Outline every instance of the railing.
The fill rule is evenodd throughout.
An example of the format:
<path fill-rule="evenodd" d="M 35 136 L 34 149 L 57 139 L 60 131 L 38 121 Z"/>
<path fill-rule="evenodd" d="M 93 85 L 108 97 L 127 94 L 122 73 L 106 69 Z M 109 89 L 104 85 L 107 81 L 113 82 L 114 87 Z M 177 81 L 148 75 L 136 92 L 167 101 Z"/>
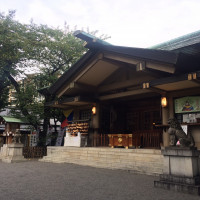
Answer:
<path fill-rule="evenodd" d="M 42 157 L 47 155 L 47 148 L 45 147 L 24 147 L 23 150 L 23 154 L 24 158 L 42 158 Z"/>
<path fill-rule="evenodd" d="M 133 142 L 133 146 L 137 148 L 139 147 L 142 148 L 160 148 L 160 144 L 162 143 L 162 130 L 158 129 L 156 130 L 146 130 L 136 131 L 133 133 L 132 134 Z M 94 145 L 92 146 L 109 146 L 109 138 L 107 132 L 106 134 L 102 133 L 98 133 L 97 135 L 94 135 L 93 142 Z"/>
<path fill-rule="evenodd" d="M 133 145 L 137 147 L 140 146 L 140 147 L 149 148 L 160 148 L 160 144 L 162 143 L 162 130 L 145 130 L 141 131 L 137 131 L 133 133 Z"/>
<path fill-rule="evenodd" d="M 99 146 L 104 147 L 109 146 L 109 139 L 108 134 L 100 133 L 96 135 L 94 135 L 93 142 L 94 146 Z"/>

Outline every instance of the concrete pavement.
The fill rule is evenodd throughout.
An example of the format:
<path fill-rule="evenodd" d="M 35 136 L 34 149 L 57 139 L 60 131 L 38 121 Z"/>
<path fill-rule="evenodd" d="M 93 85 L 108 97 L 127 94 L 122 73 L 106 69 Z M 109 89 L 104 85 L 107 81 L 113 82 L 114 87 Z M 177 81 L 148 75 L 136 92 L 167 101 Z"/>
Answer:
<path fill-rule="evenodd" d="M 0 162 L 0 200 L 75 200 L 141 200 L 183 200 L 196 200 L 200 197 L 186 194 L 177 193 L 170 191 L 159 189 L 153 187 L 153 181 L 159 177 L 157 177 L 130 173 L 127 171 L 95 168 L 70 164 L 64 164 L 46 163 L 34 161 L 30 161 L 26 162 L 9 164 Z"/>

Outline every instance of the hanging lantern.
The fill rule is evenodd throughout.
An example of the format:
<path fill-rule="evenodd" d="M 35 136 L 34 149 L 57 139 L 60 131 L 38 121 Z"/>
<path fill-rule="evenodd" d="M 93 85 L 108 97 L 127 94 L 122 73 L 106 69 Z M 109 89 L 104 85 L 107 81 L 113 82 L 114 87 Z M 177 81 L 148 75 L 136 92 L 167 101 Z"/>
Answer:
<path fill-rule="evenodd" d="M 96 107 L 94 107 L 96 106 L 92 107 L 92 112 L 94 116 L 96 113 Z"/>
<path fill-rule="evenodd" d="M 167 98 L 165 97 L 161 97 L 161 106 L 164 107 L 162 108 L 167 107 Z"/>

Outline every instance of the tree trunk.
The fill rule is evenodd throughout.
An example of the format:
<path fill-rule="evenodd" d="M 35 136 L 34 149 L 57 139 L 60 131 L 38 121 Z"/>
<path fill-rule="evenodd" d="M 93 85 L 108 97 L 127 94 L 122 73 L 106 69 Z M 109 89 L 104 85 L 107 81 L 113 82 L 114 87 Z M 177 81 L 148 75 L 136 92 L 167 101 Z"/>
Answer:
<path fill-rule="evenodd" d="M 44 110 L 44 117 L 43 126 L 43 130 L 40 135 L 39 140 L 40 138 L 40 142 L 39 145 L 44 146 L 46 145 L 46 137 L 49 125 L 50 125 L 50 119 L 51 113 L 50 108 L 45 106 L 45 103 L 51 101 L 52 99 L 51 95 L 45 95 Z"/>

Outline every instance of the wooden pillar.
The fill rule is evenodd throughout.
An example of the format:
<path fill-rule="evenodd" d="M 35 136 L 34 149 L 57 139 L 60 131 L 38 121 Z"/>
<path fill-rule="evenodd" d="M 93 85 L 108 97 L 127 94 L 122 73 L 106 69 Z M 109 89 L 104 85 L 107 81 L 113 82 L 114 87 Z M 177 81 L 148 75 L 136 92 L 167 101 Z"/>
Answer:
<path fill-rule="evenodd" d="M 169 118 L 173 118 L 174 116 L 174 103 L 173 98 L 171 95 L 168 99 L 170 100 L 168 100 L 169 102 Z"/>
<path fill-rule="evenodd" d="M 166 125 L 167 124 L 168 124 L 169 115 L 169 111 L 167 106 L 166 108 L 162 108 L 162 124 Z M 164 147 L 169 146 L 169 137 L 168 130 L 169 129 L 165 128 L 163 130 L 163 145 Z"/>
<path fill-rule="evenodd" d="M 96 104 L 95 108 L 96 106 L 96 114 L 92 114 L 92 124 L 94 131 L 94 144 L 92 144 L 96 147 L 97 146 L 98 138 L 98 132 L 100 121 L 100 108 L 99 104 Z"/>
<path fill-rule="evenodd" d="M 168 123 L 168 119 L 174 117 L 174 111 L 173 98 L 170 96 L 167 97 L 168 102 L 168 106 L 166 108 L 162 108 L 162 124 L 167 125 Z M 163 145 L 164 147 L 169 146 L 169 137 L 168 130 L 169 129 L 165 128 L 163 130 Z"/>

